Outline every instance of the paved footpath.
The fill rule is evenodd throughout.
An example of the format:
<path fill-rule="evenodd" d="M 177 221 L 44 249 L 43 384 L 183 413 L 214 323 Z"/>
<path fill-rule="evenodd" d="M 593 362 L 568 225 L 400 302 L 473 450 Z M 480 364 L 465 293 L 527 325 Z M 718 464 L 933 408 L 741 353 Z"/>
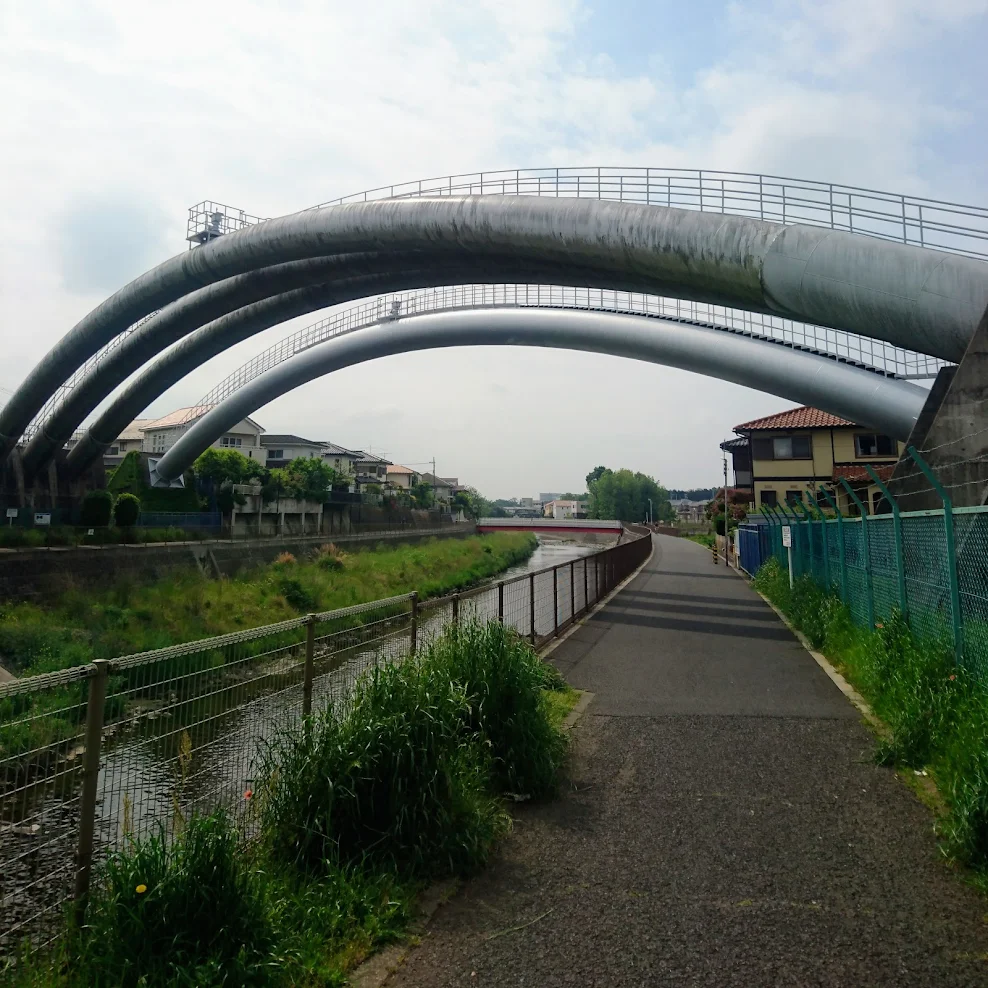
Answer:
<path fill-rule="evenodd" d="M 892 772 L 871 763 L 872 739 L 857 713 L 766 605 L 739 577 L 711 564 L 709 553 L 693 543 L 656 536 L 654 556 L 643 572 L 604 609 L 558 648 L 552 658 L 574 686 L 595 692 L 596 699 L 575 730 L 571 785 L 562 799 L 548 805 L 524 807 L 495 861 L 437 912 L 426 935 L 388 985 L 399 986 L 702 986 L 816 986 L 942 988 L 988 985 L 988 903 L 950 874 L 938 858 L 929 813 Z"/>

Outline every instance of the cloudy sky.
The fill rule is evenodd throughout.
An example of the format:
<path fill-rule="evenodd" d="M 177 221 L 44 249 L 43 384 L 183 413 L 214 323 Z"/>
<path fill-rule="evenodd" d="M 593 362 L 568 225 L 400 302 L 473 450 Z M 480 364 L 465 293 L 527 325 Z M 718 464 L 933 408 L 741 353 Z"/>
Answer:
<path fill-rule="evenodd" d="M 0 246 L 0 387 L 9 390 L 80 317 L 131 278 L 184 248 L 186 207 L 208 198 L 269 217 L 380 184 L 473 170 L 553 165 L 676 166 L 774 173 L 980 204 L 987 203 L 988 0 L 608 0 L 374 0 L 360 4 L 332 0 L 116 2 L 1 0 L 0 13 L 0 184 L 6 233 Z M 584 475 L 598 463 L 641 470 L 674 487 L 713 485 L 721 471 L 717 445 L 738 422 L 790 406 L 791 402 L 687 373 L 608 357 L 540 350 L 474 349 L 398 356 L 337 373 L 271 403 L 255 415 L 265 429 L 371 448 L 408 465 L 436 459 L 440 470 L 497 497 L 582 488 Z M 268 332 L 205 365 L 152 406 L 151 414 L 194 402 L 229 370 L 318 314 Z"/>

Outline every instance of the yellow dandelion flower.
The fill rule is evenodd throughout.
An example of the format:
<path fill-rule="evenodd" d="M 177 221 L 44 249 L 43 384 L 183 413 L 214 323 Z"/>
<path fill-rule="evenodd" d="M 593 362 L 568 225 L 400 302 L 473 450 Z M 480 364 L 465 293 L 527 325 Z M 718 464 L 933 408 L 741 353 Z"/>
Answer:
<path fill-rule="evenodd" d="M 144 894 L 147 890 L 147 886 L 144 884 L 138 884 L 136 887 L 137 894 Z"/>

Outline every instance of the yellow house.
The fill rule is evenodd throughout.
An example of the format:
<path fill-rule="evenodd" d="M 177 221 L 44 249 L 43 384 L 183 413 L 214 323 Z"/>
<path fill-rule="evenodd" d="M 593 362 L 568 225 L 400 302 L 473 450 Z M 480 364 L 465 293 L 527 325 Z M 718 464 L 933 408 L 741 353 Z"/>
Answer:
<path fill-rule="evenodd" d="M 840 482 L 845 478 L 870 512 L 889 510 L 880 504 L 881 492 L 871 479 L 864 466 L 871 465 L 883 482 L 887 481 L 905 445 L 874 430 L 820 410 L 805 406 L 737 425 L 733 431 L 748 442 L 752 498 L 756 507 L 816 499 L 824 508 L 828 502 L 817 490 L 824 486 L 835 496 L 844 514 L 858 514 L 858 509 Z M 739 450 L 733 449 L 737 469 Z"/>

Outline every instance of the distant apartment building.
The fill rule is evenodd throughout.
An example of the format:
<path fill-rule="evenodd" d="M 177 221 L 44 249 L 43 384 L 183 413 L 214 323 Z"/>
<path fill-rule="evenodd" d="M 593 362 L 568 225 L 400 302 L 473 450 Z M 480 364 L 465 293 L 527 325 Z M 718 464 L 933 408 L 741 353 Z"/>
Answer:
<path fill-rule="evenodd" d="M 322 443 L 305 439 L 291 434 L 265 434 L 260 438 L 261 445 L 266 452 L 265 465 L 269 468 L 277 468 L 284 467 L 293 460 L 299 458 L 322 458 L 324 447 Z"/>
<path fill-rule="evenodd" d="M 215 406 L 209 405 L 180 408 L 160 418 L 144 421 L 140 428 L 143 437 L 142 450 L 153 455 L 163 455 L 196 422 Z M 211 444 L 215 448 L 234 449 L 246 456 L 264 463 L 268 453 L 260 443 L 264 429 L 249 416 L 235 425 Z"/>
<path fill-rule="evenodd" d="M 586 517 L 587 511 L 587 503 L 574 500 L 567 500 L 557 498 L 543 504 L 543 516 L 555 519 L 570 519 L 580 517 Z"/>
<path fill-rule="evenodd" d="M 116 467 L 130 451 L 142 451 L 144 439 L 143 427 L 153 419 L 135 419 L 120 434 L 114 442 L 106 450 L 103 457 L 104 467 Z"/>
<path fill-rule="evenodd" d="M 687 499 L 678 499 L 670 502 L 678 521 L 685 523 L 694 524 L 704 522 L 707 502 L 701 501 L 695 501 Z"/>

